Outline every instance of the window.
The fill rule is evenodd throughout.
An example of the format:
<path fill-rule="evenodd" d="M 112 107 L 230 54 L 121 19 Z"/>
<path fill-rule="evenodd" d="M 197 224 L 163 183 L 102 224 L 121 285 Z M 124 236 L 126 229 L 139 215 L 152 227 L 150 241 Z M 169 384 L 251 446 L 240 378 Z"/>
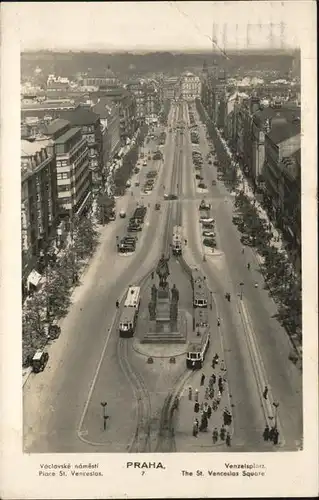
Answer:
<path fill-rule="evenodd" d="M 63 167 L 68 166 L 68 164 L 67 160 L 64 160 L 61 162 Z"/>
<path fill-rule="evenodd" d="M 61 161 L 56 161 L 56 165 L 57 167 L 61 167 Z"/>
<path fill-rule="evenodd" d="M 68 185 L 64 185 L 58 186 L 58 192 L 60 192 L 69 191 L 70 189 L 70 184 L 66 184 Z"/>

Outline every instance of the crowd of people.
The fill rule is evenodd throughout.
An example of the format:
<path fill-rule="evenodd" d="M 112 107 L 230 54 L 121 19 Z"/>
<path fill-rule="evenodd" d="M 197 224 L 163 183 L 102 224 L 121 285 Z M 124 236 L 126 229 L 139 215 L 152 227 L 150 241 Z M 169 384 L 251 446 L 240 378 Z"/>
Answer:
<path fill-rule="evenodd" d="M 204 401 L 199 401 L 200 395 L 198 388 L 193 391 L 193 389 L 190 385 L 188 389 L 188 397 L 190 401 L 194 400 L 194 412 L 196 416 L 193 423 L 193 436 L 197 437 L 199 432 L 207 432 L 209 422 L 215 412 L 219 409 L 225 388 L 226 380 L 224 360 L 219 361 L 219 355 L 215 354 L 212 361 L 213 372 L 209 378 L 205 388 Z M 216 426 L 212 431 L 212 440 L 215 445 L 219 440 L 226 443 L 227 446 L 231 446 L 231 431 L 232 417 L 231 413 L 227 407 L 225 407 L 222 414 L 222 424 L 219 430 Z M 202 372 L 200 383 L 201 386 L 205 386 L 206 375 Z M 220 373 L 216 375 L 215 370 L 218 365 L 219 367 Z"/>

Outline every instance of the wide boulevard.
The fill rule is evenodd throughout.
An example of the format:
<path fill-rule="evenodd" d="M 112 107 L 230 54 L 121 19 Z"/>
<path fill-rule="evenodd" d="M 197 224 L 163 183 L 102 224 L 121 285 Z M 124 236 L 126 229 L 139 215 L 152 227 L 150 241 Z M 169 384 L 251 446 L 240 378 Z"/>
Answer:
<path fill-rule="evenodd" d="M 302 407 L 301 374 L 288 359 L 290 345 L 286 334 L 274 318 L 275 306 L 263 288 L 263 282 L 255 255 L 247 246 L 243 254 L 237 228 L 232 223 L 233 197 L 219 180 L 213 187 L 212 180 L 217 178 L 216 168 L 204 160 L 203 177 L 208 188 L 204 194 L 198 191 L 192 159 L 192 146 L 187 128 L 178 138 L 176 127 L 181 118 L 188 124 L 188 105 L 184 103 L 172 105 L 168 121 L 166 145 L 162 148 L 164 161 L 147 161 L 159 174 L 153 191 L 148 196 L 142 193 L 144 170 L 139 173 L 140 187 L 135 187 L 135 177 L 125 196 L 117 200 L 117 211 L 123 207 L 129 215 L 141 200 L 149 209 L 134 255 L 125 256 L 117 254 L 116 237 L 124 235 L 127 219 L 118 219 L 101 230 L 101 244 L 82 280 L 82 284 L 75 293 L 69 314 L 63 321 L 61 338 L 51 347 L 49 364 L 44 372 L 30 377 L 24 387 L 24 450 L 30 452 L 86 452 L 105 451 L 94 439 L 89 440 L 88 429 L 101 421 L 101 402 L 106 400 L 113 410 L 118 407 L 116 431 L 112 436 L 113 451 L 125 452 L 125 446 L 121 444 L 122 434 L 134 432 L 134 414 L 131 408 L 132 390 L 122 373 L 117 355 L 118 332 L 114 327 L 116 315 L 116 301 L 122 298 L 129 284 L 134 284 L 155 266 L 174 223 L 181 220 L 187 237 L 187 249 L 185 259 L 201 268 L 206 276 L 221 322 L 220 330 L 212 323 L 211 336 L 219 336 L 227 369 L 227 378 L 234 419 L 233 451 L 265 451 L 262 435 L 267 419 L 273 417 L 280 432 L 280 444 L 275 450 L 294 450 L 301 446 L 302 432 Z M 202 242 L 199 220 L 199 203 L 204 197 L 212 206 L 212 215 L 216 222 L 217 252 L 206 255 Z M 209 151 L 205 132 L 193 105 L 193 110 L 200 132 L 200 147 L 204 159 Z M 179 201 L 164 201 L 163 194 L 171 189 L 178 193 Z M 159 148 L 151 141 L 144 149 L 146 153 Z M 205 367 L 208 374 L 212 353 L 208 354 Z M 270 392 L 266 401 L 262 396 L 265 384 Z M 225 301 L 225 292 L 231 293 L 232 301 Z M 161 203 L 160 211 L 153 210 L 157 201 Z M 168 218 L 169 207 L 176 207 Z M 172 262 L 171 273 L 178 264 Z M 113 442 L 119 442 L 118 450 Z M 251 269 L 246 269 L 249 261 Z"/>

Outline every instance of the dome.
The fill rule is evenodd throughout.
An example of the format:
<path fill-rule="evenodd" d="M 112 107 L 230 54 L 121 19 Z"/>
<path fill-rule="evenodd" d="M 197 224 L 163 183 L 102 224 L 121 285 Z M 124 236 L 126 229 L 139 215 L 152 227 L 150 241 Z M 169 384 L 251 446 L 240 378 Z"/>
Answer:
<path fill-rule="evenodd" d="M 109 65 L 105 71 L 105 76 L 106 78 L 115 79 L 116 77 L 114 73 L 111 69 Z"/>

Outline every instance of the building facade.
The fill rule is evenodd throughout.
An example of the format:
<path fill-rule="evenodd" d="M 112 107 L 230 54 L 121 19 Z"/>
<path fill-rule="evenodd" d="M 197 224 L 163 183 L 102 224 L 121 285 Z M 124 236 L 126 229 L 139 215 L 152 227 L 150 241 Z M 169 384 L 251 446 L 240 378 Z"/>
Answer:
<path fill-rule="evenodd" d="M 52 140 L 43 137 L 43 139 L 30 142 L 26 140 L 21 140 L 21 220 L 22 242 L 22 278 L 23 286 L 26 287 L 28 278 L 33 269 L 38 270 L 38 261 L 42 252 L 46 250 L 55 239 L 59 213 L 58 209 L 57 192 L 56 160 L 54 150 L 54 144 Z"/>
<path fill-rule="evenodd" d="M 74 111 L 63 113 L 63 118 L 69 121 L 73 127 L 81 127 L 82 136 L 87 142 L 88 147 L 89 167 L 93 173 L 98 170 L 102 162 L 103 155 L 102 146 L 103 148 L 101 125 L 99 115 L 95 113 L 90 109 L 80 106 L 78 106 Z"/>
<path fill-rule="evenodd" d="M 92 173 L 89 167 L 89 160 L 87 140 L 82 137 L 82 132 L 80 127 L 71 128 L 55 140 L 56 169 L 57 173 L 57 186 L 59 210 L 61 217 L 67 217 L 71 218 L 75 215 L 80 215 L 90 207 L 92 191 Z"/>
<path fill-rule="evenodd" d="M 186 72 L 181 75 L 180 84 L 180 94 L 181 98 L 188 101 L 192 101 L 201 96 L 201 81 L 199 77 L 189 72 Z"/>
<path fill-rule="evenodd" d="M 119 107 L 114 104 L 110 99 L 101 97 L 97 103 L 93 106 L 93 110 L 100 118 L 102 138 L 103 147 L 102 148 L 103 153 L 102 166 L 102 171 L 107 170 L 108 162 L 110 162 L 120 146 L 120 122 Z"/>

